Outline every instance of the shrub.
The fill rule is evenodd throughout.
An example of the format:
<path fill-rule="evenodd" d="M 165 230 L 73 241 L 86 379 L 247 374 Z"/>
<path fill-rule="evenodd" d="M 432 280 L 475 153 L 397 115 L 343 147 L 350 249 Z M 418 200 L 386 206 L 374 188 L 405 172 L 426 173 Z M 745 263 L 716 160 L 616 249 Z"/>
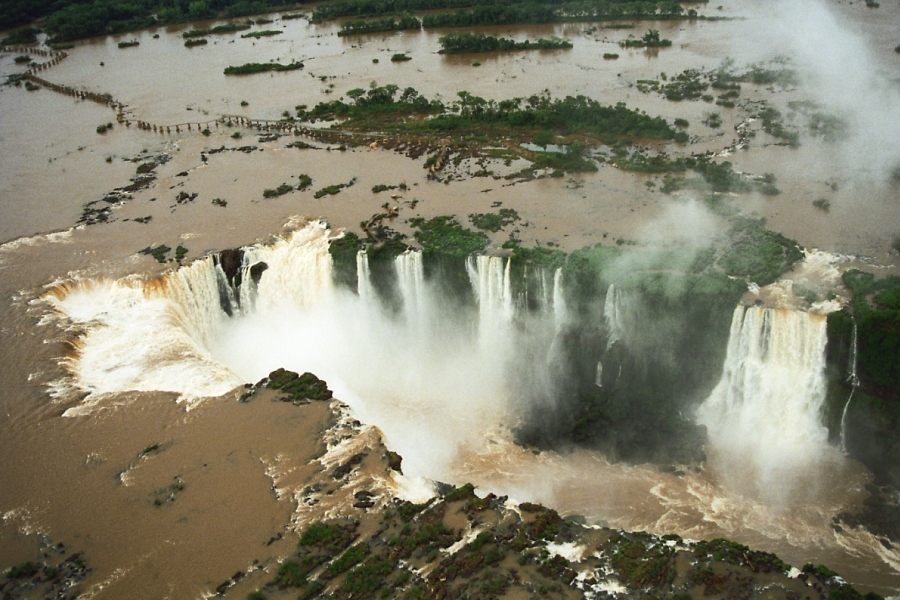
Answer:
<path fill-rule="evenodd" d="M 400 62 L 407 61 L 411 60 L 411 57 L 403 53 L 396 53 L 392 55 L 391 60 L 393 62 Z"/>

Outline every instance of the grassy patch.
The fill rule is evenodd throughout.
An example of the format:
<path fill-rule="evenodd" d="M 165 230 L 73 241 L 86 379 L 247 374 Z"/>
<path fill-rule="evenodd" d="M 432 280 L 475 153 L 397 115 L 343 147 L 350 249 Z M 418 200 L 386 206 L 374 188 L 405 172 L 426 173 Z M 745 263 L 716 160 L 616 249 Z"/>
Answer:
<path fill-rule="evenodd" d="M 420 218 L 410 219 L 409 224 L 416 228 L 415 238 L 422 246 L 425 253 L 445 254 L 458 257 L 464 257 L 482 250 L 490 241 L 484 233 L 472 231 L 463 227 L 453 216 L 440 216 L 427 220 Z"/>

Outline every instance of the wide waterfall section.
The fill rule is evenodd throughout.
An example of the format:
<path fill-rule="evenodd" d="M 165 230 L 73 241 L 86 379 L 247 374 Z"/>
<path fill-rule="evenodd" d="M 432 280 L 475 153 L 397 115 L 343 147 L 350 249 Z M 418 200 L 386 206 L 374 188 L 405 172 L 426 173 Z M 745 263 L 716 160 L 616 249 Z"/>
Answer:
<path fill-rule="evenodd" d="M 781 500 L 805 480 L 812 469 L 834 458 L 835 450 L 827 444 L 828 432 L 822 422 L 822 412 L 826 394 L 825 367 L 826 317 L 805 312 L 755 307 L 738 306 L 734 313 L 722 378 L 707 400 L 698 408 L 697 417 L 707 428 L 714 457 L 728 478 L 742 491 L 770 500 Z"/>

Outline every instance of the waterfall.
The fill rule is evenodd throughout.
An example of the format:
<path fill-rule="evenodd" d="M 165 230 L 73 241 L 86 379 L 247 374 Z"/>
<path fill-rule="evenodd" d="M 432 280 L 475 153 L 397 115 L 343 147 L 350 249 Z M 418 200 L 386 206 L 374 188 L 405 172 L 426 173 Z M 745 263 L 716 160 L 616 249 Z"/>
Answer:
<path fill-rule="evenodd" d="M 425 286 L 422 252 L 418 251 L 408 250 L 395 258 L 394 267 L 408 325 L 415 328 L 418 334 L 423 334 L 431 316 Z"/>
<path fill-rule="evenodd" d="M 840 448 L 845 453 L 847 452 L 846 441 L 846 420 L 850 404 L 859 385 L 859 381 L 857 373 L 857 325 L 854 319 L 851 343 L 851 350 L 847 380 L 851 385 L 851 391 L 842 413 L 840 433 Z"/>
<path fill-rule="evenodd" d="M 467 259 L 467 270 L 479 309 L 478 337 L 481 347 L 499 349 L 505 344 L 508 333 L 508 328 L 514 315 L 510 278 L 510 261 L 500 257 L 478 256 Z"/>
<path fill-rule="evenodd" d="M 565 324 L 568 318 L 567 308 L 562 287 L 562 268 L 557 268 L 554 274 L 553 285 L 552 300 L 554 321 L 556 332 L 560 331 Z"/>
<path fill-rule="evenodd" d="M 368 260 L 368 253 L 364 250 L 359 250 L 356 257 L 357 275 L 357 291 L 360 298 L 366 306 L 375 300 L 375 292 L 371 283 L 370 272 Z"/>
<path fill-rule="evenodd" d="M 612 283 L 607 290 L 604 307 L 604 316 L 609 333 L 608 334 L 607 351 L 618 341 L 623 337 L 625 328 L 624 326 L 621 305 L 620 293 Z"/>
<path fill-rule="evenodd" d="M 732 471 L 753 475 L 757 492 L 774 493 L 794 480 L 801 472 L 821 459 L 827 447 L 827 430 L 820 421 L 825 395 L 825 365 L 826 317 L 796 311 L 738 306 L 734 312 L 722 377 L 714 390 L 698 410 L 698 420 L 707 427 L 712 448 Z"/>

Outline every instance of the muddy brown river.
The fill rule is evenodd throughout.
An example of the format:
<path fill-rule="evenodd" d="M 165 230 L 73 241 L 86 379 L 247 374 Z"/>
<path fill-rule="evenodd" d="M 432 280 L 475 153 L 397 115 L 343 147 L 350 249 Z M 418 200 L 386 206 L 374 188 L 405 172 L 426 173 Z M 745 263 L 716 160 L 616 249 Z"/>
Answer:
<path fill-rule="evenodd" d="M 702 222 L 673 221 L 671 207 L 702 199 L 702 191 L 662 194 L 662 177 L 630 173 L 603 162 L 598 172 L 515 183 L 490 177 L 464 177 L 446 184 L 429 179 L 420 159 L 366 146 L 345 149 L 299 136 L 259 143 L 257 131 L 218 124 L 206 137 L 193 128 L 165 135 L 117 123 L 114 109 L 43 89 L 0 86 L 0 341 L 0 567 L 32 560 L 51 543 L 83 552 L 93 571 L 80 590 L 89 598 L 202 598 L 237 570 L 288 554 L 298 524 L 291 495 L 275 493 L 287 477 L 300 483 L 323 444 L 317 434 L 327 423 L 327 410 L 269 402 L 237 403 L 238 390 L 194 403 L 178 402 L 174 391 L 126 391 L 104 394 L 90 411 L 62 414 L 80 405 L 86 390 L 74 392 L 66 361 L 75 335 L 41 297 L 47 289 L 64 281 L 149 280 L 176 268 L 138 252 L 160 244 L 186 247 L 185 264 L 218 250 L 274 240 L 295 217 L 324 220 L 333 228 L 355 231 L 388 201 L 400 211 L 392 226 L 409 233 L 405 219 L 513 208 L 522 216 L 519 236 L 525 245 L 554 244 L 567 251 L 620 238 L 638 243 L 668 243 L 701 229 L 712 237 L 728 226 L 722 216 L 703 211 Z M 800 49 L 819 43 L 815 36 L 797 39 L 771 25 L 777 6 L 742 0 L 721 5 L 697 5 L 702 15 L 730 17 L 720 21 L 637 22 L 633 29 L 611 29 L 595 23 L 476 29 L 521 40 L 554 35 L 572 40 L 572 50 L 449 56 L 438 54 L 440 30 L 337 37 L 338 24 L 279 19 L 253 29 L 280 29 L 283 34 L 253 41 L 234 34 L 210 36 L 208 45 L 186 49 L 181 33 L 202 23 L 79 41 L 61 63 L 38 74 L 54 84 L 104 94 L 125 105 L 123 117 L 164 126 L 214 121 L 224 114 L 274 120 L 298 106 L 341 98 L 352 88 L 391 83 L 451 102 L 461 90 L 493 100 L 549 92 L 554 97 L 579 94 L 690 122 L 691 152 L 717 152 L 743 173 L 776 175 L 780 195 L 738 194 L 724 201 L 738 211 L 766 217 L 770 229 L 881 274 L 898 273 L 900 258 L 890 244 L 900 232 L 900 192 L 887 173 L 900 157 L 883 136 L 900 131 L 896 29 L 900 6 L 885 1 L 876 11 L 860 2 L 797 0 L 841 50 L 819 64 Z M 713 451 L 705 464 L 678 477 L 648 465 L 612 464 L 597 452 L 533 453 L 509 442 L 508 417 L 478 424 L 478 442 L 454 448 L 428 476 L 538 502 L 610 526 L 701 538 L 726 537 L 772 552 L 798 567 L 807 562 L 826 563 L 859 589 L 895 596 L 900 592 L 900 554 L 864 531 L 834 533 L 831 516 L 860 504 L 872 475 L 834 449 L 802 478 L 810 485 L 783 502 L 770 503 L 750 495 Z M 637 90 L 636 80 L 718 67 L 727 58 L 744 65 L 787 56 L 804 79 L 788 87 L 744 85 L 741 101 L 767 101 L 797 122 L 803 144 L 791 149 L 761 131 L 741 150 L 731 150 L 748 108 L 727 109 L 701 101 L 672 102 Z M 137 157 L 163 154 L 171 159 L 156 169 L 157 180 L 111 212 L 110 222 L 76 227 L 85 205 L 130 182 Z M 787 105 L 793 100 L 828 101 L 851 125 L 850 139 L 833 143 L 811 135 Z M 269 61 L 305 63 L 302 71 L 234 77 L 223 76 L 225 66 Z M 618 41 L 655 28 L 674 45 L 657 51 L 619 48 Z M 264 200 L 262 190 L 296 182 L 302 173 L 313 178 L 313 189 Z M 348 401 L 367 423 L 393 418 L 391 410 L 365 410 L 363 397 Z M 386 437 L 408 449 L 429 439 L 398 435 L 393 421 L 385 424 Z M 316 199 L 311 190 L 354 180 L 341 194 Z M 857 85 L 875 85 L 875 98 L 842 101 Z M 23 72 L 7 51 L 0 54 L 0 75 Z M 371 192 L 374 184 L 408 186 L 397 198 Z M 526 166 L 493 161 L 489 168 L 502 175 Z M 724 123 L 715 129 L 701 123 L 715 111 Z M 294 139 L 309 141 L 313 148 L 287 148 Z M 153 502 L 174 493 L 178 500 L 159 507 Z M 389 58 L 400 51 L 413 59 L 395 64 Z M 507 238 L 503 232 L 491 235 L 494 250 Z M 829 200 L 827 212 L 811 205 L 819 197 Z M 120 50 L 118 41 L 134 39 L 141 45 Z M 193 201 L 177 203 L 178 193 L 198 194 Z M 95 130 L 109 121 L 114 127 L 102 135 Z M 398 406 L 411 401 L 398 390 Z M 166 451 L 144 454 L 154 444 Z"/>

